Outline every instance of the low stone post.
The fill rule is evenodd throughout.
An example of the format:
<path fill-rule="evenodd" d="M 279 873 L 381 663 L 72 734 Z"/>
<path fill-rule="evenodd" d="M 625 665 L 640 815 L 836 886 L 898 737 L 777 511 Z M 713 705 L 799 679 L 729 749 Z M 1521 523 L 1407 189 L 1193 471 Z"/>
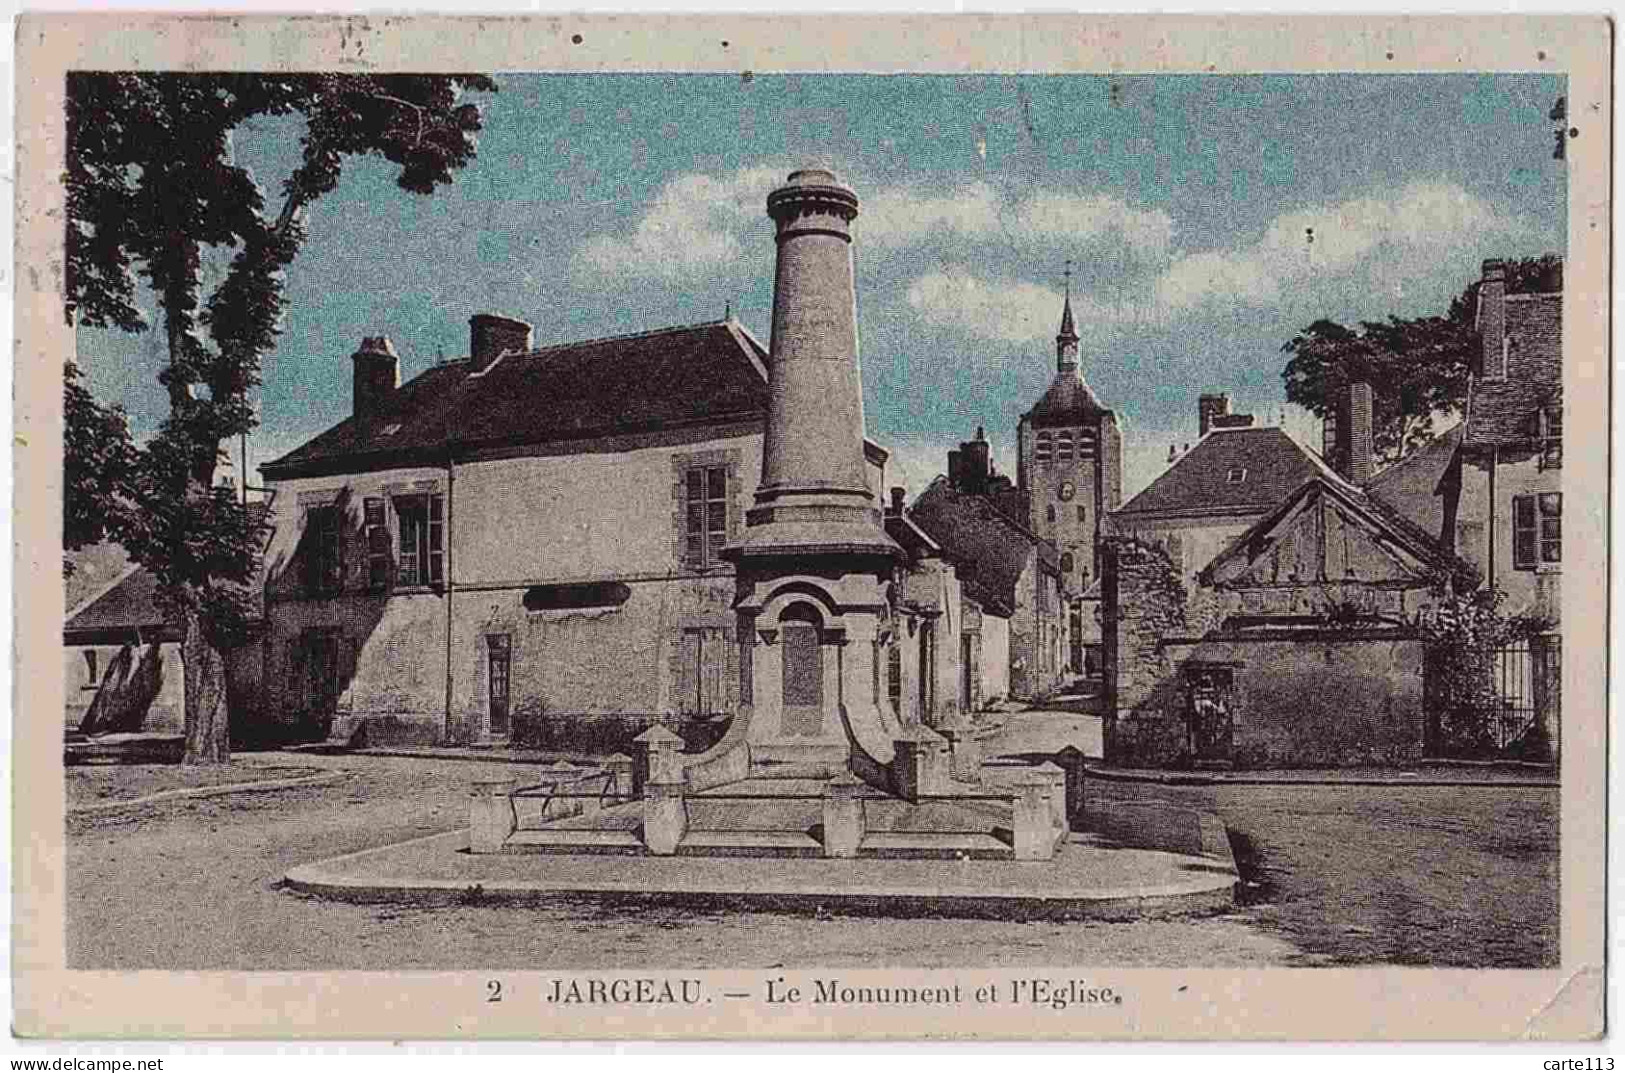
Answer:
<path fill-rule="evenodd" d="M 945 793 L 951 788 L 951 775 L 949 769 L 948 744 L 934 729 L 920 725 L 904 726 L 904 734 L 893 743 L 896 752 L 894 763 L 900 795 L 911 801 L 921 796 Z"/>
<path fill-rule="evenodd" d="M 865 807 L 863 798 L 865 783 L 848 771 L 839 774 L 825 784 L 823 794 L 823 832 L 824 856 L 832 858 L 851 858 L 856 856 L 865 833 L 866 826 Z"/>
<path fill-rule="evenodd" d="M 1044 774 L 1029 770 L 1021 774 L 1012 785 L 1014 851 L 1017 860 L 1050 860 L 1054 855 L 1056 840 L 1051 811 L 1049 778 Z"/>
<path fill-rule="evenodd" d="M 1085 778 L 1087 757 L 1074 746 L 1069 745 L 1055 755 L 1055 763 L 1063 769 L 1066 781 L 1066 807 L 1070 829 L 1081 829 L 1085 810 Z"/>
<path fill-rule="evenodd" d="M 517 787 L 517 778 L 475 780 L 470 795 L 470 852 L 478 854 L 499 852 L 517 825 L 511 795 Z"/>
<path fill-rule="evenodd" d="M 981 758 L 980 749 L 969 726 L 962 723 L 955 725 L 937 728 L 940 735 L 946 740 L 949 756 L 949 769 L 954 779 L 966 782 L 975 782 L 978 776 Z"/>
<path fill-rule="evenodd" d="M 651 781 L 645 783 L 643 789 L 643 806 L 644 810 L 643 839 L 650 853 L 662 856 L 674 855 L 687 830 L 686 785 L 683 781 Z"/>
<path fill-rule="evenodd" d="M 683 777 L 680 757 L 684 743 L 679 736 L 664 726 L 657 724 L 636 737 L 633 743 L 637 751 L 634 779 L 637 792 L 642 793 L 647 782 L 660 782 L 665 783 L 681 781 Z"/>
<path fill-rule="evenodd" d="M 1033 771 L 1047 778 L 1050 798 L 1051 820 L 1058 840 L 1063 839 L 1071 833 L 1067 808 L 1066 772 L 1052 761 L 1036 766 Z"/>
<path fill-rule="evenodd" d="M 635 796 L 634 779 L 634 760 L 624 753 L 615 753 L 604 760 L 604 768 L 613 776 L 612 794 L 619 798 Z"/>

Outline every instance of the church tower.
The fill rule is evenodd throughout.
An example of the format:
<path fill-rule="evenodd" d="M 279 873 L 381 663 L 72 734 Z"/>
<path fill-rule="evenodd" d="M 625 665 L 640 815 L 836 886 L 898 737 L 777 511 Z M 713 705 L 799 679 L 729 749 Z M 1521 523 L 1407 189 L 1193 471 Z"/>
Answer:
<path fill-rule="evenodd" d="M 1098 545 L 1103 515 L 1121 505 L 1121 435 L 1114 412 L 1102 406 L 1079 372 L 1079 338 L 1070 301 L 1070 265 L 1060 329 L 1056 337 L 1057 367 L 1054 381 L 1038 403 L 1019 420 L 1018 431 L 1018 482 L 1030 502 L 1029 528 L 1055 545 L 1060 553 L 1063 587 L 1074 598 L 1087 589 L 1099 573 Z"/>

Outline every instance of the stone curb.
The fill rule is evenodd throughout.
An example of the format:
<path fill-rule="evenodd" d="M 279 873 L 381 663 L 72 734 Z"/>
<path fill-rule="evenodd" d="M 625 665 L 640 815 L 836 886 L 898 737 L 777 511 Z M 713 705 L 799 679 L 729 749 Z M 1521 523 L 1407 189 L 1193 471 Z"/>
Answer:
<path fill-rule="evenodd" d="M 1297 779 L 1244 776 L 1232 776 L 1175 772 L 1166 773 L 1119 770 L 1085 767 L 1085 776 L 1103 781 L 1189 786 L 1253 785 L 1270 786 L 1342 786 L 1349 787 L 1372 786 L 1409 787 L 1507 787 L 1558 788 L 1561 782 L 1555 778 L 1541 779 L 1527 778 L 1475 779 L 1411 777 L 1342 778 L 1301 778 Z"/>
<path fill-rule="evenodd" d="M 369 757 L 400 758 L 422 760 L 447 760 L 460 762 L 495 763 L 514 765 L 544 765 L 566 760 L 573 764 L 583 765 L 595 763 L 595 759 L 559 754 L 540 753 L 518 756 L 490 750 L 471 749 L 467 751 L 449 749 L 430 752 L 385 747 L 354 749 L 313 746 L 294 746 L 279 750 L 294 756 L 311 755 L 335 758 Z"/>
<path fill-rule="evenodd" d="M 490 882 L 384 877 L 364 874 L 347 874 L 338 866 L 436 838 L 455 843 L 450 853 L 466 847 L 467 833 L 460 831 L 422 837 L 297 867 L 284 874 L 283 886 L 303 894 L 358 904 L 399 903 L 440 906 L 513 905 L 552 905 L 562 900 L 663 906 L 689 909 L 777 911 L 799 913 L 834 911 L 877 917 L 941 916 L 1022 921 L 1094 919 L 1121 920 L 1188 916 L 1232 910 L 1238 878 L 1226 838 L 1218 838 L 1210 849 L 1204 836 L 1204 852 L 1229 864 L 1229 875 L 1217 871 L 1211 878 L 1179 886 L 1037 895 L 876 888 L 799 890 L 786 886 L 757 890 L 677 889 L 651 890 L 644 884 L 600 881 L 589 885 L 572 885 L 562 877 L 555 881 L 499 880 Z"/>
<path fill-rule="evenodd" d="M 207 787 L 185 788 L 161 792 L 134 799 L 96 803 L 68 809 L 66 815 L 88 814 L 115 811 L 175 799 L 220 796 L 238 793 L 271 791 L 321 785 L 339 781 L 347 777 L 350 772 L 336 771 L 292 778 L 228 784 Z"/>

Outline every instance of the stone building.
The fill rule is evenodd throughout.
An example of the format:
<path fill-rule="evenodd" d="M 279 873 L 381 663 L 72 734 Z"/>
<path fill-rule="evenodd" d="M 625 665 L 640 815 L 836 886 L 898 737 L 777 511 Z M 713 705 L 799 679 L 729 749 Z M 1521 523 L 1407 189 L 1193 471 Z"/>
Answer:
<path fill-rule="evenodd" d="M 1355 391 L 1340 474 L 1277 429 L 1210 421 L 1212 405 L 1203 399 L 1207 435 L 1112 517 L 1113 536 L 1106 540 L 1102 574 L 1108 757 L 1125 764 L 1339 764 L 1366 760 L 1399 761 L 1422 755 L 1429 731 L 1423 704 L 1423 650 L 1415 619 L 1446 582 L 1458 583 L 1471 573 L 1442 543 L 1349 477 L 1370 470 L 1369 404 L 1361 408 Z"/>
<path fill-rule="evenodd" d="M 657 721 L 704 740 L 719 735 L 741 700 L 734 566 L 721 552 L 743 534 L 751 490 L 758 484 L 770 394 L 764 347 L 734 319 L 538 349 L 528 323 L 483 313 L 472 318 L 469 357 L 441 363 L 401 385 L 398 358 L 387 338 L 368 338 L 353 357 L 352 416 L 261 470 L 273 494 L 273 534 L 268 555 L 265 699 L 270 717 L 307 735 L 429 742 L 515 740 L 616 749 Z M 886 453 L 864 440 L 853 478 L 880 494 Z"/>
<path fill-rule="evenodd" d="M 955 567 L 961 587 L 980 614 L 982 658 L 976 662 L 979 680 L 972 688 L 984 701 L 1004 697 L 1029 699 L 1053 692 L 1061 683 L 1066 667 L 1065 589 L 1060 556 L 1054 545 L 1020 523 L 1028 500 L 1010 481 L 992 470 L 986 437 L 979 428 L 975 437 L 949 453 L 948 476 L 938 476 L 909 507 L 909 518 L 939 546 Z M 1008 654 L 1001 667 L 997 658 L 1001 648 Z"/>

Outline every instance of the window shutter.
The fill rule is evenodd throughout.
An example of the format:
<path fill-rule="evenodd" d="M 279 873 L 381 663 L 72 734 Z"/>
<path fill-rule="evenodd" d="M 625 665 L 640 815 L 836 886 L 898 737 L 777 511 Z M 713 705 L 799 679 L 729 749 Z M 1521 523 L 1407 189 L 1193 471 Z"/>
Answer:
<path fill-rule="evenodd" d="M 1536 562 L 1536 496 L 1516 496 L 1513 500 L 1513 553 L 1514 567 L 1520 569 L 1532 569 Z"/>
<path fill-rule="evenodd" d="M 370 591 L 381 592 L 388 587 L 389 564 L 391 548 L 390 536 L 386 524 L 383 498 L 366 498 L 364 502 L 363 518 L 366 544 L 367 566 L 367 583 Z"/>
<path fill-rule="evenodd" d="M 688 566 L 697 567 L 703 565 L 705 541 L 705 519 L 704 478 L 703 469 L 691 468 L 685 474 L 685 502 L 686 520 L 684 558 Z"/>
<path fill-rule="evenodd" d="M 428 527 L 429 583 L 438 584 L 444 582 L 444 501 L 441 495 L 429 496 L 428 511 Z"/>
<path fill-rule="evenodd" d="M 681 712 L 690 713 L 697 711 L 699 643 L 699 634 L 696 630 L 684 629 L 679 640 L 679 671 L 675 685 L 677 709 Z"/>

